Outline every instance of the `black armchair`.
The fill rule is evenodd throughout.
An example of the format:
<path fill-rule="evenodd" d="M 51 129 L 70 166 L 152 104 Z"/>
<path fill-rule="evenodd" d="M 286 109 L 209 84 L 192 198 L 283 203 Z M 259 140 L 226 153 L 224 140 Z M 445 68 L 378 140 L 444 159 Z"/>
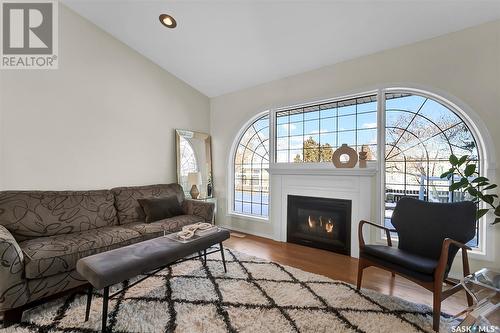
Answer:
<path fill-rule="evenodd" d="M 392 275 L 398 274 L 420 285 L 433 292 L 433 329 L 439 332 L 441 302 L 448 297 L 461 289 L 461 285 L 452 282 L 447 279 L 453 261 L 459 249 L 462 249 L 463 275 L 470 275 L 467 253 L 470 248 L 464 244 L 468 242 L 475 236 L 476 222 L 476 205 L 472 202 L 444 203 L 431 203 L 409 198 L 402 198 L 398 203 L 393 213 L 392 220 L 395 230 L 388 229 L 380 225 L 365 221 L 360 221 L 358 232 L 360 248 L 360 255 L 358 269 L 357 290 L 361 287 L 363 270 L 368 267 L 375 266 L 392 272 Z M 365 224 L 379 228 L 385 231 L 387 238 L 387 245 L 366 245 L 364 241 L 362 231 Z M 398 235 L 398 248 L 392 247 L 390 231 L 396 231 Z M 449 290 L 442 291 L 443 282 L 453 285 Z M 467 299 L 469 306 L 473 303 L 469 295 Z"/>

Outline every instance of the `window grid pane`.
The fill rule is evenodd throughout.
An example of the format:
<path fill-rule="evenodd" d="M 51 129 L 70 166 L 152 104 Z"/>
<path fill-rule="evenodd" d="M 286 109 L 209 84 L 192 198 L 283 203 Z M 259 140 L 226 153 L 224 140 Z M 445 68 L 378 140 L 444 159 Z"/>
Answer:
<path fill-rule="evenodd" d="M 234 212 L 246 215 L 264 217 L 268 217 L 268 208 L 269 176 L 268 172 L 269 162 L 269 115 L 264 115 L 247 128 L 241 137 L 240 141 L 233 160 L 234 170 L 233 209 Z M 288 114 L 286 114 L 286 119 L 288 119 Z"/>
<path fill-rule="evenodd" d="M 343 144 L 347 144 L 358 151 L 368 151 L 368 160 L 376 160 L 377 134 L 377 110 L 376 95 L 368 95 L 361 97 L 315 105 L 283 111 L 276 112 L 276 141 L 277 145 L 275 156 L 277 163 L 296 163 L 319 162 L 329 163 L 335 150 Z"/>
<path fill-rule="evenodd" d="M 385 131 L 386 141 L 385 164 L 385 204 L 384 225 L 393 229 L 391 222 L 392 213 L 398 201 L 403 197 L 411 197 L 421 200 L 432 202 L 455 202 L 473 199 L 469 195 L 459 191 L 449 191 L 450 181 L 441 179 L 440 175 L 450 168 L 448 158 L 452 153 L 459 156 L 468 155 L 480 168 L 477 144 L 472 133 L 460 117 L 452 110 L 438 102 L 429 98 L 414 94 L 395 94 L 391 93 L 385 95 L 386 103 L 386 118 Z M 479 243 L 478 223 L 476 229 L 476 237 L 466 245 L 477 247 Z"/>

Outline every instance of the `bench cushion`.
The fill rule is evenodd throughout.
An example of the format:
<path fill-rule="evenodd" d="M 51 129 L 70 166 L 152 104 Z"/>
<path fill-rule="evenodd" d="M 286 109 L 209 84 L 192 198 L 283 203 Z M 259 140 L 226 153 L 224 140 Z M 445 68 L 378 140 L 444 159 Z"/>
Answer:
<path fill-rule="evenodd" d="M 163 267 L 192 254 L 204 250 L 229 238 L 230 234 L 227 230 L 222 230 L 218 232 L 204 236 L 187 243 L 178 242 L 167 237 L 160 237 L 80 259 L 77 264 L 77 272 L 85 278 L 97 289 L 101 289 L 156 269 Z"/>
<path fill-rule="evenodd" d="M 156 237 L 163 236 L 164 232 L 171 233 L 176 232 L 181 230 L 183 226 L 200 222 L 205 222 L 205 220 L 201 217 L 193 215 L 182 215 L 150 223 L 139 223 L 127 224 L 123 227 L 129 228 L 141 234 L 146 239 L 150 239 Z"/>
<path fill-rule="evenodd" d="M 0 192 L 0 224 L 5 226 L 18 241 L 42 237 L 79 232 L 118 224 L 114 202 L 114 195 L 108 190 L 97 190 L 93 191 L 6 191 Z"/>
<path fill-rule="evenodd" d="M 118 226 L 114 226 L 90 230 L 72 234 L 43 237 L 25 241 L 20 243 L 20 247 L 25 255 L 25 274 L 28 279 L 34 279 L 51 276 L 60 273 L 72 271 L 76 266 L 77 261 L 81 258 L 120 247 L 138 242 L 144 240 L 140 233 L 131 229 Z"/>
<path fill-rule="evenodd" d="M 179 203 L 184 202 L 184 193 L 182 187 L 177 184 L 160 184 L 156 185 L 139 186 L 129 187 L 119 187 L 111 189 L 111 191 L 115 197 L 115 204 L 120 225 L 131 223 L 145 222 L 145 214 L 137 199 L 145 198 L 177 196 Z"/>

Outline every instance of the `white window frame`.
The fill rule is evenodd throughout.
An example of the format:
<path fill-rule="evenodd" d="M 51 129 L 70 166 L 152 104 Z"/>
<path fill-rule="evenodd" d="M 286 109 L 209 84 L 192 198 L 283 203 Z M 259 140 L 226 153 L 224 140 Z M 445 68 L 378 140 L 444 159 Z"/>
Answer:
<path fill-rule="evenodd" d="M 243 136 L 250 126 L 252 126 L 257 120 L 266 115 L 270 115 L 270 110 L 266 110 L 255 115 L 242 125 L 238 132 L 236 137 L 232 144 L 228 158 L 229 158 L 228 165 L 228 174 L 230 178 L 228 182 L 227 194 L 227 203 L 228 207 L 226 215 L 234 217 L 241 218 L 255 222 L 270 223 L 269 219 L 271 203 L 271 182 L 269 182 L 268 201 L 268 217 L 240 213 L 234 211 L 234 188 L 235 184 L 234 179 L 234 160 L 237 149 Z M 273 154 L 271 148 L 274 144 L 271 134 L 275 132 L 272 128 L 273 123 L 270 116 L 269 123 L 269 129 L 270 133 L 269 142 L 269 155 Z M 271 166 L 273 160 L 273 156 L 269 156 L 269 165 Z"/>
<path fill-rule="evenodd" d="M 377 184 L 377 208 L 385 207 L 385 118 L 386 114 L 385 105 L 385 94 L 390 93 L 408 93 L 422 96 L 439 102 L 458 115 L 463 122 L 467 125 L 477 143 L 480 163 L 482 167 L 482 174 L 492 180 L 495 178 L 495 165 L 491 162 L 493 151 L 487 147 L 493 147 L 491 139 L 487 130 L 480 118 L 469 108 L 458 100 L 452 101 L 452 97 L 448 96 L 444 93 L 433 93 L 426 89 L 406 87 L 387 87 L 379 89 L 378 94 L 378 122 L 379 130 L 378 155 L 377 163 L 378 161 Z M 487 232 L 488 227 L 488 217 L 491 221 L 491 215 L 488 214 L 479 220 L 479 247 L 469 250 L 470 258 L 489 261 L 494 261 L 494 238 L 492 234 Z M 372 230 L 372 238 L 375 233 L 375 240 L 377 243 L 386 244 L 386 236 L 384 231 Z M 385 211 L 381 209 L 377 215 L 377 223 L 384 226 Z M 392 242 L 397 245 L 398 241 L 398 237 L 391 237 Z M 491 142 L 489 146 L 485 142 Z"/>
<path fill-rule="evenodd" d="M 347 100 L 359 98 L 367 96 L 378 95 L 379 89 L 372 90 L 374 89 L 347 95 L 343 95 L 339 97 L 317 100 L 271 109 L 270 112 L 270 116 L 272 120 L 272 128 L 273 132 L 272 143 L 272 148 L 269 150 L 273 152 L 272 160 L 272 164 L 273 168 L 289 168 L 292 164 L 293 166 L 300 165 L 303 169 L 312 168 L 317 168 L 325 165 L 325 162 L 303 162 L 299 163 L 289 162 L 276 162 L 276 138 L 274 134 L 275 128 L 276 114 L 280 112 L 285 111 L 296 109 L 305 108 L 316 105 L 321 104 L 327 104 Z M 377 109 L 377 121 L 379 117 Z M 367 162 L 372 163 L 372 160 Z M 377 159 L 378 157 L 378 151 L 377 153 Z M 378 134 L 378 127 L 377 132 Z"/>

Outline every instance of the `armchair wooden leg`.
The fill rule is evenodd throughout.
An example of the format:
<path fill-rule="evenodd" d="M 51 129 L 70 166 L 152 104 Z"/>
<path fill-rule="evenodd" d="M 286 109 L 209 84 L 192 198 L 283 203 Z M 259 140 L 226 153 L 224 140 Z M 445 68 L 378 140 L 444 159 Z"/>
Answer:
<path fill-rule="evenodd" d="M 434 283 L 433 300 L 433 327 L 434 331 L 439 332 L 441 309 L 442 288 L 442 284 L 440 283 Z"/>
<path fill-rule="evenodd" d="M 362 277 L 364 268 L 366 267 L 363 259 L 361 258 L 359 258 L 358 265 L 357 283 L 357 290 L 360 290 L 362 281 Z"/>

